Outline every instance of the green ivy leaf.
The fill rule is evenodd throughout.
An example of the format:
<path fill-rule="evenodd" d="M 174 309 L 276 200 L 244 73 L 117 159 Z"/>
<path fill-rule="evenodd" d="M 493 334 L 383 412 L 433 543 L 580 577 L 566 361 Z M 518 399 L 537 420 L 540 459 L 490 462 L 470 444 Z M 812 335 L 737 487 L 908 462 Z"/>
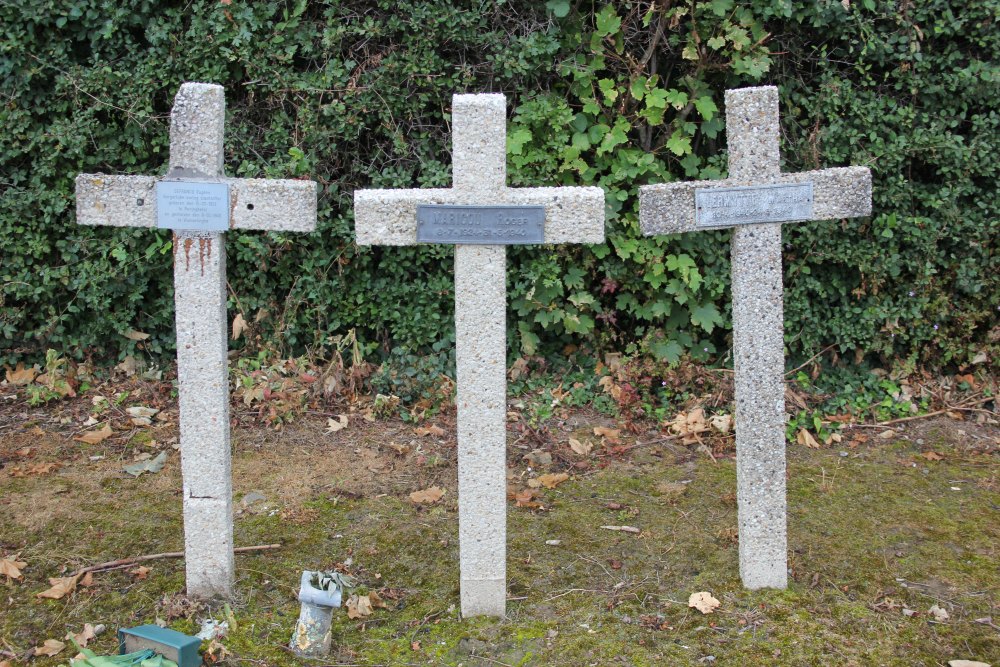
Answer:
<path fill-rule="evenodd" d="M 717 325 L 721 325 L 723 321 L 720 312 L 713 303 L 709 302 L 701 304 L 693 305 L 690 311 L 691 322 L 705 330 L 707 333 L 711 333 Z"/>
<path fill-rule="evenodd" d="M 678 362 L 684 350 L 678 342 L 673 340 L 656 340 L 650 346 L 650 351 L 658 358 L 666 361 L 670 364 L 674 364 Z"/>
<path fill-rule="evenodd" d="M 563 18 L 567 16 L 570 10 L 570 2 L 567 0 L 548 0 L 546 3 L 546 8 L 553 13 L 554 16 L 558 18 Z"/>
<path fill-rule="evenodd" d="M 597 30 L 597 34 L 604 37 L 618 32 L 621 26 L 621 19 L 616 13 L 613 5 L 609 4 L 602 8 L 595 17 Z"/>
<path fill-rule="evenodd" d="M 691 137 L 682 134 L 680 130 L 675 130 L 674 132 L 666 144 L 667 148 L 677 156 L 682 156 L 691 152 Z"/>
<path fill-rule="evenodd" d="M 702 96 L 695 100 L 694 104 L 698 112 L 706 121 L 710 121 L 718 111 L 718 109 L 711 96 Z"/>
<path fill-rule="evenodd" d="M 507 141 L 507 152 L 511 155 L 521 155 L 524 145 L 532 140 L 532 135 L 529 129 L 523 128 L 518 128 L 508 134 Z"/>

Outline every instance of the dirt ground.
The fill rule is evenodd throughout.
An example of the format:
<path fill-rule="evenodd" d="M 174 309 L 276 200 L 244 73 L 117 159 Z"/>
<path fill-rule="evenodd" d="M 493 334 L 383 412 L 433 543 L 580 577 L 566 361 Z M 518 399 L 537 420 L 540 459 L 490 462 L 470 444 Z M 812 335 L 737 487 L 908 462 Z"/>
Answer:
<path fill-rule="evenodd" d="M 59 599 L 39 598 L 52 579 L 104 561 L 183 549 L 176 410 L 167 394 L 144 398 L 162 409 L 150 426 L 130 425 L 125 402 L 110 409 L 114 435 L 93 444 L 74 439 L 96 427 L 82 427 L 93 404 L 85 397 L 34 408 L 0 393 L 0 557 L 22 563 L 19 579 L 0 575 L 0 661 L 59 665 L 73 655 L 70 646 L 50 658 L 31 650 L 97 623 L 109 628 L 89 645 L 100 653 L 115 651 L 114 629 L 159 621 L 185 632 L 196 633 L 204 619 L 230 620 L 229 634 L 207 649 L 212 659 L 228 664 L 301 664 L 286 648 L 299 610 L 295 595 L 300 570 L 340 568 L 360 579 L 359 596 L 376 591 L 385 603 L 368 616 L 335 615 L 333 665 L 944 665 L 957 658 L 1000 664 L 1000 428 L 941 416 L 880 428 L 850 428 L 842 442 L 818 450 L 789 444 L 789 590 L 745 591 L 738 576 L 734 462 L 668 436 L 656 423 L 627 434 L 610 418 L 585 409 L 560 410 L 541 428 L 527 428 L 513 412 L 509 431 L 508 618 L 460 619 L 458 604 L 456 470 L 453 414 L 447 412 L 417 426 L 394 419 L 369 420 L 345 407 L 347 427 L 330 433 L 327 413 L 307 413 L 278 430 L 234 414 L 233 463 L 237 546 L 281 543 L 281 549 L 237 556 L 237 592 L 229 610 L 183 597 L 183 560 L 172 557 L 96 574 Z M 122 466 L 167 452 L 163 471 L 131 477 Z M 710 616 L 688 607 L 688 597 L 703 590 L 721 602 Z M 446 492 L 437 503 L 414 503 L 408 494 L 435 486 Z M 529 480 L 560 472 L 569 478 L 550 489 Z M 570 449 L 570 438 L 593 446 L 585 455 Z M 606 525 L 636 527 L 639 533 L 601 529 Z"/>

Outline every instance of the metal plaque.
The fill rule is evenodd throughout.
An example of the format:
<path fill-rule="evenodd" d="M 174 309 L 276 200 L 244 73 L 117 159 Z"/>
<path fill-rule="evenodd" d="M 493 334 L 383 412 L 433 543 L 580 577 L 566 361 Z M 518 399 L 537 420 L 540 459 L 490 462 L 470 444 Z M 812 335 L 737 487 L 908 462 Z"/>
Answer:
<path fill-rule="evenodd" d="M 157 226 L 161 228 L 195 231 L 225 231 L 229 230 L 230 209 L 229 185 L 224 183 L 181 181 L 161 181 L 156 183 Z"/>
<path fill-rule="evenodd" d="M 454 205 L 417 205 L 417 241 L 427 243 L 475 244 L 490 245 L 544 244 L 545 211 L 543 206 L 476 206 Z"/>
<path fill-rule="evenodd" d="M 699 188 L 695 190 L 696 226 L 709 228 L 761 223 L 809 220 L 813 218 L 813 183 L 808 181 L 799 183 L 725 188 Z"/>

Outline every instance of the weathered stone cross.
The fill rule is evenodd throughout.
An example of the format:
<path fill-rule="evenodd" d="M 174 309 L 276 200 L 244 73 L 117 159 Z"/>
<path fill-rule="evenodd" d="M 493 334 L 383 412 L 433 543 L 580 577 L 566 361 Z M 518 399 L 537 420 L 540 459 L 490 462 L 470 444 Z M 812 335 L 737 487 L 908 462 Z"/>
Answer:
<path fill-rule="evenodd" d="M 833 219 L 871 214 L 871 177 L 869 169 L 861 167 L 836 168 L 791 174 L 780 173 L 778 94 L 774 86 L 725 91 L 730 178 L 720 181 L 683 182 L 640 187 L 640 225 L 645 236 L 733 227 L 731 251 L 736 412 L 736 451 L 740 570 L 743 585 L 752 589 L 767 587 L 784 588 L 787 584 L 787 521 L 786 517 L 783 304 L 781 222 Z"/>
<path fill-rule="evenodd" d="M 227 302 L 224 235 L 226 229 L 306 232 L 315 229 L 317 201 L 315 182 L 299 180 L 230 179 L 223 175 L 223 140 L 225 116 L 224 88 L 201 83 L 184 83 L 176 96 L 171 116 L 169 171 L 165 177 L 80 174 L 76 179 L 77 223 L 87 225 L 166 227 L 175 229 L 173 243 L 181 457 L 187 593 L 199 597 L 230 596 L 234 578 L 233 533 L 227 346 Z"/>
<path fill-rule="evenodd" d="M 506 188 L 506 100 L 502 94 L 454 95 L 452 109 L 453 153 L 453 189 L 363 190 L 354 192 L 357 244 L 410 245 L 421 241 L 455 243 L 455 305 L 457 372 L 459 522 L 460 547 L 461 606 L 462 614 L 504 616 L 506 596 L 506 314 L 505 245 L 513 243 L 601 243 L 604 238 L 604 195 L 600 187 Z"/>

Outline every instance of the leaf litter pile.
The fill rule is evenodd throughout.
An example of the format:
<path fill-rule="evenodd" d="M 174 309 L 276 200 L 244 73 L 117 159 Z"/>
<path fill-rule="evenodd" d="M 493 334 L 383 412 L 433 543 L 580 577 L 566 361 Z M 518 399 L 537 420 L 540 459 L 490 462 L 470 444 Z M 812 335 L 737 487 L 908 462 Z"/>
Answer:
<path fill-rule="evenodd" d="M 410 421 L 401 421 L 396 397 L 341 393 L 331 403 L 321 387 L 359 381 L 283 362 L 246 381 L 234 396 L 234 480 L 237 547 L 237 594 L 230 606 L 210 605 L 184 597 L 176 411 L 171 385 L 159 375 L 128 367 L 86 389 L 64 369 L 12 369 L 0 390 L 0 512 L 8 518 L 0 539 L 0 666 L 66 663 L 78 644 L 106 655 L 115 652 L 114 628 L 158 622 L 193 635 L 203 631 L 206 663 L 298 664 L 286 649 L 297 614 L 296 584 L 303 569 L 330 571 L 352 584 L 335 616 L 332 664 L 498 664 L 561 665 L 663 662 L 674 664 L 821 664 L 832 654 L 840 665 L 998 664 L 1000 633 L 998 558 L 1000 483 L 996 462 L 1000 436 L 988 402 L 975 402 L 978 411 L 946 410 L 927 419 L 836 429 L 837 439 L 814 427 L 796 429 L 789 445 L 789 591 L 744 591 L 739 583 L 732 416 L 726 395 L 698 395 L 658 421 L 640 415 L 627 382 L 610 370 L 597 389 L 620 404 L 617 417 L 570 405 L 569 391 L 551 390 L 543 396 L 549 417 L 539 424 L 525 398 L 511 398 L 508 416 L 508 620 L 460 619 L 458 604 L 457 488 L 453 406 L 426 406 Z M 31 406 L 24 391 L 40 378 L 58 399 Z"/>

